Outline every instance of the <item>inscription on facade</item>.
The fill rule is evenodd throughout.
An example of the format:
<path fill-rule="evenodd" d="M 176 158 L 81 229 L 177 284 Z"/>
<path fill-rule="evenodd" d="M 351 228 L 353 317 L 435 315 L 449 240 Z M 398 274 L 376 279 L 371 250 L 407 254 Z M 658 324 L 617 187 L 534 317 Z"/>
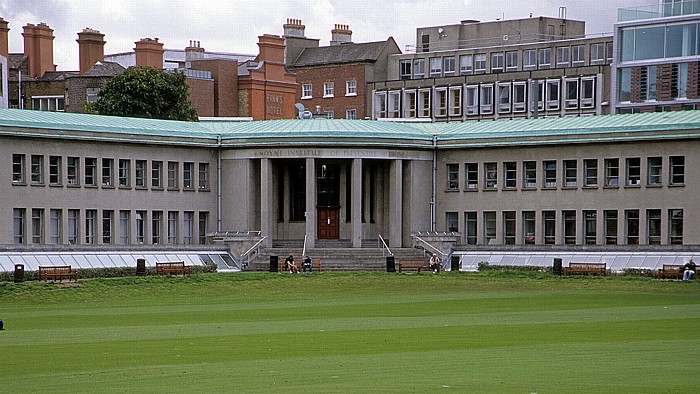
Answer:
<path fill-rule="evenodd" d="M 267 115 L 282 116 L 283 114 L 282 108 L 283 106 L 283 96 L 281 95 L 272 94 L 268 93 L 266 96 L 266 111 Z"/>

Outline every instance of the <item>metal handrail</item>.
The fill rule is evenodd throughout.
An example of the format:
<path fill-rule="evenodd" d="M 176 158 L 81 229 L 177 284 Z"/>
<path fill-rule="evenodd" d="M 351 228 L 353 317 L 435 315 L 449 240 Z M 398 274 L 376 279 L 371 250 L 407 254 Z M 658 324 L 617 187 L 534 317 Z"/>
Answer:
<path fill-rule="evenodd" d="M 378 237 L 381 242 L 383 245 L 384 249 L 386 249 L 390 256 L 393 256 L 393 254 L 389 248 L 385 241 L 381 235 L 382 234 L 378 234 Z"/>
<path fill-rule="evenodd" d="M 417 236 L 414 236 L 415 239 L 423 243 L 435 252 L 436 252 L 442 256 L 447 256 L 447 254 L 441 251 L 426 241 L 421 238 Z"/>
<path fill-rule="evenodd" d="M 304 240 L 302 253 L 302 257 L 305 257 L 306 255 L 306 246 L 307 240 L 307 236 L 305 233 Z"/>
<path fill-rule="evenodd" d="M 253 251 L 258 252 L 260 244 L 268 237 L 264 236 L 259 240 L 250 248 L 240 256 L 240 259 L 242 263 L 243 263 L 245 267 L 249 261 L 250 256 L 253 254 Z"/>

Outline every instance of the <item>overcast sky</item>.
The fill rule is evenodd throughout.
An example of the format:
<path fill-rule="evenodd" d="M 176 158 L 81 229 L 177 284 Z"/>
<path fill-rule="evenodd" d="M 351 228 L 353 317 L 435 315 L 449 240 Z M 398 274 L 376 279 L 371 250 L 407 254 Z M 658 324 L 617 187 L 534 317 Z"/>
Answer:
<path fill-rule="evenodd" d="M 566 18 L 586 21 L 587 34 L 612 32 L 618 8 L 657 4 L 657 0 L 389 0 L 117 0 L 0 0 L 0 16 L 10 23 L 9 41 L 10 53 L 23 53 L 22 27 L 28 24 L 47 23 L 54 31 L 54 62 L 62 71 L 78 69 L 78 54 L 77 33 L 87 27 L 98 30 L 105 35 L 105 54 L 109 54 L 132 51 L 135 40 L 158 37 L 167 49 L 184 49 L 191 40 L 198 40 L 206 51 L 258 54 L 257 37 L 263 34 L 283 35 L 283 25 L 287 18 L 301 19 L 306 28 L 306 37 L 320 39 L 321 45 L 328 45 L 334 24 L 349 24 L 354 42 L 380 41 L 392 35 L 403 52 L 406 45 L 415 45 L 416 28 L 453 24 L 468 19 L 484 21 L 525 18 L 531 16 L 558 16 L 560 7 L 566 7 Z"/>

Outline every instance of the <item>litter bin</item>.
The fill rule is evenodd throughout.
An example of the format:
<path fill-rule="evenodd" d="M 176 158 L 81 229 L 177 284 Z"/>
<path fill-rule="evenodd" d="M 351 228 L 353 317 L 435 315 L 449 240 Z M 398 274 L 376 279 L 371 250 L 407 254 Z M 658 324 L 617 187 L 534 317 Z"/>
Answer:
<path fill-rule="evenodd" d="M 395 258 L 392 254 L 392 256 L 386 256 L 386 260 L 387 272 L 394 272 L 396 271 L 395 264 Z"/>
<path fill-rule="evenodd" d="M 270 255 L 270 266 L 269 271 L 272 272 L 278 272 L 279 268 L 279 260 L 278 256 L 274 255 Z"/>
<path fill-rule="evenodd" d="M 553 261 L 553 274 L 556 275 L 562 275 L 562 270 L 563 270 L 562 266 L 563 266 L 561 258 L 554 258 Z"/>
<path fill-rule="evenodd" d="M 24 281 L 24 265 L 22 264 L 15 264 L 14 269 L 14 281 L 15 283 L 19 283 Z"/>
<path fill-rule="evenodd" d="M 141 258 L 140 257 L 137 261 L 136 272 L 137 276 L 145 276 L 146 274 L 145 261 L 146 263 L 145 259 Z"/>
<path fill-rule="evenodd" d="M 451 271 L 456 272 L 460 270 L 460 256 L 451 255 Z"/>

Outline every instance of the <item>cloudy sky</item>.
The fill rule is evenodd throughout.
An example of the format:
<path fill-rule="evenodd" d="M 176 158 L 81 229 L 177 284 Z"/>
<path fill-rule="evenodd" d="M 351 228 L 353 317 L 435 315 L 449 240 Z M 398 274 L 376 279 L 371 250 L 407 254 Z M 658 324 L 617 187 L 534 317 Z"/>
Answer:
<path fill-rule="evenodd" d="M 415 28 L 453 24 L 468 19 L 486 21 L 525 18 L 529 16 L 558 16 L 560 7 L 566 7 L 566 18 L 586 21 L 588 34 L 611 32 L 619 8 L 656 4 L 657 0 L 354 0 L 75 0 L 0 0 L 0 16 L 10 23 L 9 39 L 10 53 L 23 53 L 22 27 L 28 24 L 47 23 L 54 31 L 54 62 L 60 70 L 76 70 L 78 66 L 78 54 L 77 33 L 87 27 L 98 30 L 105 35 L 105 54 L 132 51 L 135 40 L 158 37 L 167 49 L 184 49 L 191 40 L 198 40 L 207 51 L 213 51 L 257 54 L 257 36 L 267 33 L 281 35 L 286 18 L 301 19 L 306 28 L 306 37 L 321 39 L 321 45 L 328 45 L 334 24 L 347 24 L 353 32 L 353 42 L 379 41 L 393 36 L 402 50 L 408 45 L 415 45 Z"/>

